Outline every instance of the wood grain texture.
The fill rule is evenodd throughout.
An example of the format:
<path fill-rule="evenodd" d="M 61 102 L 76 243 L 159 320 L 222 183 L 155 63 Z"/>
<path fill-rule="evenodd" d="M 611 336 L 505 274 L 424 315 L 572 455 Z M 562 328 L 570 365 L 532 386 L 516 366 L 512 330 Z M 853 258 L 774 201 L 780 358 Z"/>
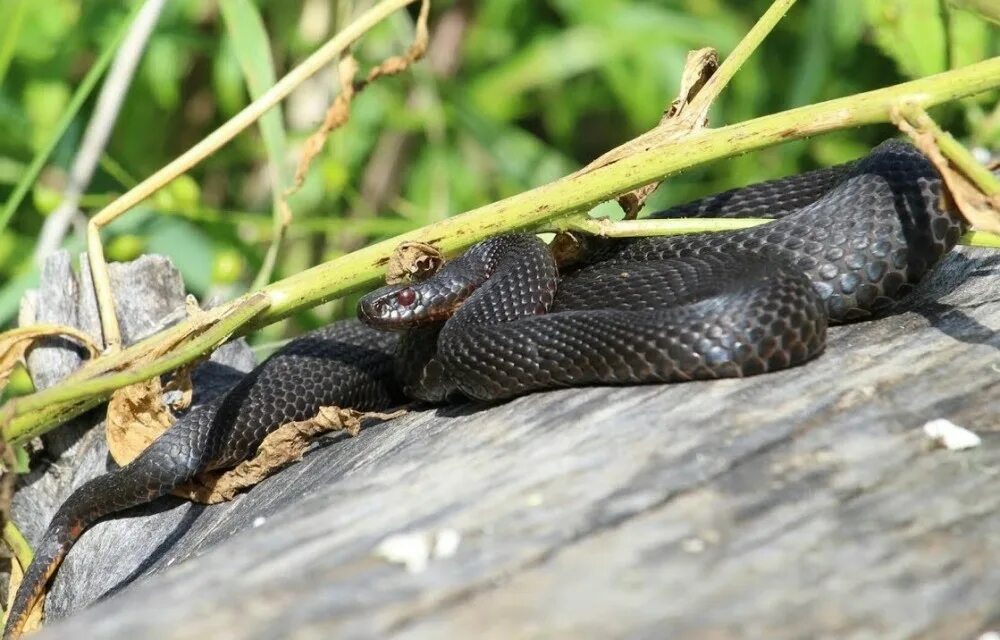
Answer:
<path fill-rule="evenodd" d="M 203 508 L 168 499 L 92 528 L 69 554 L 47 602 L 51 625 L 36 638 L 164 638 L 494 637 L 849 638 L 971 638 L 1000 624 L 1000 317 L 1000 253 L 964 249 L 952 253 L 897 314 L 880 320 L 832 329 L 827 353 L 803 368 L 747 379 L 645 387 L 566 390 L 537 394 L 494 407 L 452 407 L 409 414 L 389 423 L 369 425 L 358 437 L 322 440 L 305 458 L 231 503 Z M 372 553 L 389 534 L 449 529 L 463 536 L 456 554 L 414 574 Z M 981 434 L 983 446 L 961 453 L 929 449 L 920 428 L 927 420 L 944 417 Z M 57 500 L 92 472 L 60 464 L 48 471 L 73 475 L 50 501 L 17 504 L 16 517 L 48 517 Z M 98 437 L 87 445 L 100 452 Z"/>

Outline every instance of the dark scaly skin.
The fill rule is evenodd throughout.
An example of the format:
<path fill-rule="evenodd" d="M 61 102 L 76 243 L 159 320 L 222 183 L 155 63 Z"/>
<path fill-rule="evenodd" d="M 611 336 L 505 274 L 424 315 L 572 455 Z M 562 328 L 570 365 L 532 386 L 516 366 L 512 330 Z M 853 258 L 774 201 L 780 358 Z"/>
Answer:
<path fill-rule="evenodd" d="M 478 245 L 426 283 L 409 286 L 406 299 L 399 298 L 400 286 L 382 288 L 361 300 L 361 319 L 384 329 L 405 329 L 426 322 L 428 303 L 448 284 L 468 297 L 439 333 L 433 374 L 408 385 L 408 393 L 431 401 L 457 392 L 481 400 L 499 400 L 542 389 L 591 384 L 629 384 L 752 375 L 800 364 L 819 354 L 825 346 L 826 323 L 860 319 L 884 312 L 956 244 L 964 226 L 945 209 L 941 181 L 931 163 L 910 144 L 889 140 L 860 161 L 719 194 L 656 215 L 661 217 L 742 215 L 779 218 L 769 225 L 732 232 L 596 242 L 590 262 L 556 280 L 545 247 L 531 236 L 509 236 Z M 485 280 L 485 285 L 470 295 L 466 280 Z"/>
<path fill-rule="evenodd" d="M 400 371 L 407 395 L 423 401 L 439 402 L 460 391 L 471 397 L 477 397 L 455 383 L 456 379 L 469 374 L 466 368 L 452 370 L 456 363 L 442 351 L 452 340 L 453 328 L 472 321 L 484 323 L 509 323 L 525 316 L 545 313 L 553 303 L 559 275 L 551 253 L 543 242 L 532 235 L 513 234 L 497 237 L 474 246 L 462 256 L 444 267 L 429 280 L 415 285 L 390 285 L 364 297 L 359 305 L 358 312 L 362 322 L 388 330 L 407 330 L 411 333 L 400 342 L 405 345 L 410 343 L 414 332 L 426 344 L 424 331 L 438 338 L 424 361 L 413 359 Z M 414 298 L 401 305 L 398 298 L 404 293 L 411 293 Z M 441 326 L 439 318 L 446 313 L 451 317 Z"/>
<path fill-rule="evenodd" d="M 546 388 L 595 383 L 615 384 L 748 375 L 800 364 L 822 351 L 827 320 L 842 321 L 881 312 L 902 295 L 955 244 L 963 228 L 943 210 L 939 177 L 928 161 L 908 144 L 889 141 L 858 162 L 734 190 L 660 213 L 664 216 L 773 217 L 782 219 L 766 227 L 719 234 L 600 242 L 589 263 L 559 278 L 547 249 L 531 236 L 505 236 L 478 245 L 427 283 L 411 287 L 427 294 L 427 310 L 417 301 L 395 321 L 417 309 L 428 325 L 409 329 L 398 342 L 399 359 L 392 357 L 396 337 L 351 323 L 334 325 L 296 340 L 267 360 L 216 404 L 191 411 L 130 465 L 85 484 L 64 503 L 47 531 L 17 595 L 4 637 L 17 637 L 29 607 L 40 598 L 46 581 L 83 530 L 102 516 L 163 496 L 199 471 L 230 466 L 250 456 L 267 433 L 286 422 L 311 417 L 324 404 L 376 411 L 403 402 L 402 384 L 410 397 L 439 401 L 458 393 L 491 401 Z M 383 315 L 369 303 L 380 296 L 394 298 L 401 286 L 367 297 L 361 313 L 370 322 Z"/>
<path fill-rule="evenodd" d="M 940 176 L 925 156 L 908 143 L 892 140 L 880 144 L 867 156 L 852 163 L 795 176 L 786 183 L 781 180 L 760 183 L 748 191 L 735 190 L 707 198 L 696 208 L 705 216 L 733 217 L 732 205 L 754 217 L 781 217 L 777 223 L 728 233 L 641 239 L 619 244 L 617 259 L 691 256 L 703 251 L 743 250 L 782 255 L 809 276 L 826 305 L 831 319 L 836 322 L 861 319 L 885 312 L 907 293 L 958 241 L 965 228 L 958 215 L 949 211 Z M 829 186 L 820 199 L 791 212 L 779 205 L 786 195 L 789 202 L 800 202 L 816 196 L 818 184 Z M 662 212 L 658 218 L 689 214 L 688 206 Z"/>
<path fill-rule="evenodd" d="M 62 504 L 46 531 L 16 595 L 3 638 L 17 638 L 31 609 L 42 596 L 47 582 L 83 531 L 102 517 L 164 496 L 202 471 L 230 467 L 251 456 L 266 435 L 282 424 L 315 416 L 321 406 L 337 405 L 369 412 L 399 405 L 405 400 L 393 372 L 396 337 L 349 320 L 310 333 L 284 346 L 216 401 L 194 409 L 180 419 L 130 464 L 85 483 Z"/>
<path fill-rule="evenodd" d="M 519 234 L 494 238 L 473 248 L 425 284 L 387 287 L 364 298 L 358 308 L 363 321 L 385 328 L 410 329 L 423 323 L 426 303 L 439 290 L 439 281 L 480 280 L 480 284 L 439 331 L 433 374 L 407 381 L 406 394 L 433 402 L 457 392 L 471 398 L 488 401 L 504 399 L 541 389 L 598 384 L 632 384 L 749 375 L 799 364 L 820 353 L 824 344 L 828 316 L 808 277 L 781 257 L 762 257 L 746 251 L 706 252 L 683 259 L 617 260 L 590 265 L 560 279 L 551 253 L 545 244 L 533 235 Z M 414 291 L 401 299 L 399 291 Z"/>

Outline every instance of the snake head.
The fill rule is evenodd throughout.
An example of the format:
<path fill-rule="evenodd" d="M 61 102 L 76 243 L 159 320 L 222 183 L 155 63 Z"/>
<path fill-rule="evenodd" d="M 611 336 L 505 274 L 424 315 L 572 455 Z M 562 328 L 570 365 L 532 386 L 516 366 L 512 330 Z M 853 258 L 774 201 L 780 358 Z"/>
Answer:
<path fill-rule="evenodd" d="M 421 283 L 388 285 L 372 292 L 363 297 L 358 304 L 358 317 L 364 323 L 375 328 L 386 330 L 403 330 L 443 322 L 452 316 L 475 288 L 473 284 L 462 278 L 446 278 L 439 275 Z"/>

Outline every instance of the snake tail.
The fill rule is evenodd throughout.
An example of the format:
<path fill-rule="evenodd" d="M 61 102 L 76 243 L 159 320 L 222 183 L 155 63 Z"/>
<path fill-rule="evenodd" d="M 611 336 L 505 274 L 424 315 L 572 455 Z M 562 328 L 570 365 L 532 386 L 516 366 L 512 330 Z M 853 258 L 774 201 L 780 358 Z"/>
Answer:
<path fill-rule="evenodd" d="M 126 466 L 88 481 L 74 492 L 58 510 L 44 534 L 14 599 L 3 636 L 3 640 L 13 640 L 20 637 L 29 614 L 44 596 L 47 583 L 55 573 L 70 549 L 86 529 L 105 516 L 145 503 L 164 495 L 193 477 L 198 470 L 198 464 L 186 464 L 184 458 L 174 455 L 175 444 L 161 438 Z M 187 458 L 188 463 L 195 459 Z"/>
<path fill-rule="evenodd" d="M 368 328 L 356 322 L 345 322 L 313 331 L 281 348 L 222 396 L 190 410 L 129 464 L 91 480 L 72 493 L 54 517 L 42 539 L 12 604 L 3 640 L 19 638 L 30 610 L 43 597 L 46 585 L 74 543 L 86 529 L 105 516 L 163 497 L 202 471 L 229 468 L 252 455 L 266 435 L 283 424 L 313 417 L 322 406 L 352 407 L 362 411 L 378 411 L 400 405 L 404 399 L 392 373 L 396 336 Z"/>

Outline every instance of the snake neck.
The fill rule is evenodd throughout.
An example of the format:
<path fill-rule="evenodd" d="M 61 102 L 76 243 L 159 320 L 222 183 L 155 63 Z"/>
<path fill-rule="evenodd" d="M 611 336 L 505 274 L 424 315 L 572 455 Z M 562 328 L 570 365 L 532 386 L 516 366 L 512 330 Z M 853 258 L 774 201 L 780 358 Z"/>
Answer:
<path fill-rule="evenodd" d="M 461 385 L 444 362 L 440 346 L 449 342 L 449 336 L 470 326 L 508 323 L 529 316 L 544 314 L 549 310 L 555 297 L 558 275 L 555 260 L 548 246 L 532 234 L 514 234 L 494 238 L 479 244 L 436 274 L 432 280 L 460 283 L 471 292 L 447 321 L 410 328 L 403 332 L 397 345 L 395 372 L 408 396 L 422 401 L 436 403 L 445 401 L 456 394 Z"/>
<path fill-rule="evenodd" d="M 425 402 L 436 403 L 445 402 L 457 392 L 457 386 L 437 356 L 439 335 L 444 323 L 416 328 L 402 332 L 396 350 L 394 371 L 407 397 Z"/>
<path fill-rule="evenodd" d="M 466 265 L 455 264 L 479 275 L 480 280 L 475 290 L 448 321 L 442 331 L 445 336 L 451 326 L 507 323 L 522 318 L 546 313 L 552 304 L 557 287 L 559 275 L 555 259 L 547 244 L 532 234 L 512 234 L 493 238 L 478 245 L 464 255 Z M 496 300 L 504 300 L 505 304 L 497 304 Z"/>

